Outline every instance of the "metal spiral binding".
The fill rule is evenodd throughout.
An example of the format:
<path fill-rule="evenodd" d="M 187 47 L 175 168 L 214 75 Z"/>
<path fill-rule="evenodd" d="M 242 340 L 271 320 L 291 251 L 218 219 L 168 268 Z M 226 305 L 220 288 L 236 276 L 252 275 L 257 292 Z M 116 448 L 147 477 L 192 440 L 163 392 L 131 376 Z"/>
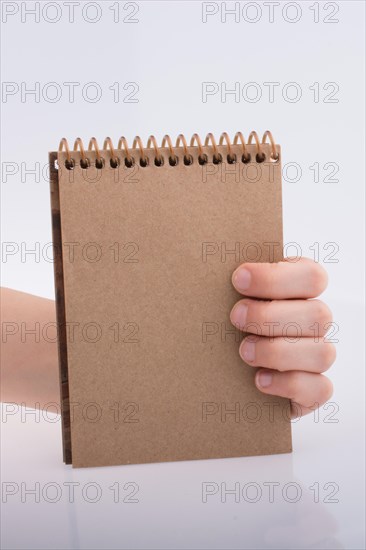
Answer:
<path fill-rule="evenodd" d="M 174 149 L 183 148 L 183 161 L 186 166 L 192 165 L 194 161 L 192 156 L 189 152 L 186 137 L 182 133 L 176 138 L 175 148 L 169 135 L 164 136 L 160 148 L 156 139 L 152 134 L 148 139 L 146 149 L 140 137 L 136 135 L 133 141 L 132 149 L 138 152 L 140 167 L 148 167 L 149 161 L 146 151 L 154 150 L 154 165 L 160 167 L 164 165 L 164 156 L 161 150 L 167 148 L 169 152 L 168 162 L 170 166 L 178 166 L 179 158 Z M 271 132 L 267 130 L 263 135 L 262 140 L 259 139 L 258 135 L 254 130 L 250 133 L 247 144 L 241 131 L 236 133 L 232 144 L 227 133 L 223 131 L 219 140 L 219 146 L 226 145 L 226 160 L 230 165 L 238 162 L 237 155 L 233 153 L 232 146 L 241 145 L 241 162 L 248 163 L 253 161 L 246 145 L 255 144 L 255 161 L 260 164 L 266 160 L 266 155 L 262 147 L 268 140 L 271 148 L 270 162 L 278 162 L 279 154 Z M 71 153 L 67 139 L 62 137 L 59 146 L 59 152 L 66 151 L 65 167 L 71 171 L 75 166 L 75 160 L 71 157 L 73 152 L 80 152 L 80 167 L 85 170 L 92 165 L 86 153 L 91 152 L 95 153 L 95 167 L 101 170 L 106 164 L 98 145 L 96 138 L 92 137 L 86 151 L 81 139 L 77 138 Z M 198 164 L 203 165 L 209 162 L 209 153 L 212 153 L 212 162 L 219 165 L 223 160 L 213 133 L 207 133 L 203 146 L 198 133 L 192 136 L 189 147 L 198 147 Z M 125 154 L 123 160 L 126 167 L 130 168 L 137 162 L 128 146 L 127 139 L 123 136 L 119 139 L 117 149 L 114 148 L 111 138 L 107 137 L 104 141 L 103 150 L 110 153 L 109 163 L 112 169 L 118 168 L 122 160 L 117 153 Z"/>

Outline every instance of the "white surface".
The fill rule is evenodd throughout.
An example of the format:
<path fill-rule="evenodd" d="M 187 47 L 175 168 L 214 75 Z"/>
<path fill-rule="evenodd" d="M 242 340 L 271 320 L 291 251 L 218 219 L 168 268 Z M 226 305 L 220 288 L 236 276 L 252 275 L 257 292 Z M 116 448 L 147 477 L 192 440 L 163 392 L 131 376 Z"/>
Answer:
<path fill-rule="evenodd" d="M 336 263 L 325 262 L 331 282 L 323 298 L 329 303 L 339 328 L 338 359 L 329 374 L 335 386 L 336 423 L 324 421 L 333 409 L 321 410 L 319 423 L 310 416 L 294 424 L 294 455 L 81 470 L 74 470 L 62 464 L 60 422 L 22 420 L 20 411 L 2 421 L 2 482 L 19 484 L 19 491 L 2 504 L 2 545 L 10 548 L 364 548 L 363 510 L 364 324 L 364 176 L 363 167 L 364 127 L 364 2 L 301 2 L 302 15 L 298 23 L 287 23 L 279 13 L 271 24 L 264 2 L 257 2 L 263 13 L 258 23 L 220 21 L 220 13 L 202 24 L 202 2 L 139 2 L 138 24 L 113 24 L 112 2 L 101 2 L 102 18 L 93 25 L 80 18 L 80 9 L 75 9 L 75 23 L 68 23 L 65 5 L 60 1 L 62 17 L 58 23 L 21 21 L 20 11 L 2 24 L 2 80 L 28 86 L 57 82 L 64 94 L 58 103 L 28 99 L 22 103 L 19 93 L 2 102 L 3 242 L 14 243 L 16 254 L 2 258 L 3 285 L 53 298 L 53 267 L 46 255 L 51 233 L 47 174 L 41 172 L 38 181 L 23 172 L 39 163 L 42 169 L 47 163 L 47 151 L 56 149 L 60 138 L 65 135 L 71 143 L 79 134 L 86 143 L 94 134 L 100 142 L 109 134 L 116 144 L 120 135 L 156 136 L 214 132 L 217 138 L 224 129 L 229 133 L 271 130 L 283 149 L 283 163 L 297 162 L 303 172 L 299 182 L 283 184 L 285 243 L 296 242 L 304 255 L 313 257 L 314 243 L 318 243 L 322 263 L 334 248 Z M 258 483 L 264 492 L 258 503 L 234 502 L 233 494 L 222 504 L 219 493 L 202 502 L 202 482 L 234 484 Z M 227 83 L 227 88 L 252 82 L 260 84 L 263 96 L 256 104 L 244 100 L 220 102 L 219 93 L 202 103 L 202 82 Z M 98 103 L 87 103 L 78 92 L 74 104 L 66 100 L 64 82 L 97 82 L 104 94 Z M 22 502 L 21 482 L 28 488 L 35 484 L 58 483 L 62 490 L 60 502 L 50 503 L 41 496 L 38 504 L 29 496 Z M 109 87 L 118 81 L 139 83 L 138 103 L 115 103 Z M 292 104 L 277 93 L 273 103 L 268 100 L 266 82 L 280 82 L 278 90 L 295 81 L 302 91 L 301 100 Z M 139 484 L 138 503 L 114 503 L 110 487 L 114 482 Z M 311 165 L 338 164 L 337 183 L 314 182 Z M 95 504 L 83 500 L 80 489 L 89 481 L 100 484 L 102 499 Z M 296 481 L 303 490 L 299 503 L 288 503 L 280 494 L 284 484 Z M 339 87 L 336 103 L 324 103 L 324 84 L 334 81 Z M 336 504 L 323 501 L 333 488 L 324 489 L 326 482 L 339 485 Z M 74 503 L 68 503 L 67 481 L 80 482 Z M 269 502 L 265 482 L 280 482 L 274 503 Z M 329 5 L 339 7 L 338 23 L 325 24 L 324 18 L 331 13 Z M 315 103 L 310 86 L 319 81 L 321 100 Z M 17 173 L 4 180 L 4 170 L 13 162 Z M 313 485 L 319 483 L 321 502 L 314 502 Z M 314 23 L 314 5 L 319 7 L 320 23 Z M 20 254 L 29 249 L 40 250 L 39 255 Z M 18 2 L 19 11 L 35 2 Z M 322 169 L 321 180 L 331 171 Z"/>
<path fill-rule="evenodd" d="M 294 452 L 290 455 L 130 466 L 126 467 L 75 469 L 62 464 L 61 438 L 59 417 L 51 413 L 47 415 L 3 404 L 2 429 L 3 448 L 2 463 L 3 496 L 2 515 L 2 543 L 4 548 L 38 549 L 43 548 L 219 548 L 269 548 L 364 549 L 364 474 L 363 409 L 362 310 L 348 308 L 343 311 L 352 319 L 352 325 L 342 333 L 338 360 L 333 377 L 337 389 L 327 408 L 321 408 L 318 416 L 311 415 L 293 423 Z M 221 482 L 229 490 L 239 483 L 239 503 L 228 493 L 226 502 L 222 502 Z M 202 502 L 203 484 L 208 482 L 219 491 Z M 133 497 L 138 502 L 123 502 L 136 486 L 124 487 L 126 483 L 138 484 L 138 491 Z M 76 483 L 74 503 L 69 498 L 69 482 Z M 115 492 L 109 488 L 117 483 L 120 488 L 119 501 L 114 502 Z M 38 501 L 25 491 L 35 488 L 38 481 Z M 348 383 L 341 383 L 345 378 L 340 365 L 348 371 Z M 274 498 L 270 499 L 269 484 L 274 484 Z M 100 501 L 88 502 L 96 497 L 96 486 L 100 493 Z M 48 502 L 57 496 L 57 503 Z"/>

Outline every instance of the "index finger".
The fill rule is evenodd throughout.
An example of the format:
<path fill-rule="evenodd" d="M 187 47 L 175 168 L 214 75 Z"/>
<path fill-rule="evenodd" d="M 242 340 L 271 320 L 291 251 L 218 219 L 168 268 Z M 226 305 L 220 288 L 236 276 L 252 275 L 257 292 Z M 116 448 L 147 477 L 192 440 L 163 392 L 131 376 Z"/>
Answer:
<path fill-rule="evenodd" d="M 301 258 L 296 261 L 290 258 L 277 263 L 244 263 L 235 270 L 232 277 L 232 282 L 237 291 L 242 294 L 251 297 L 280 300 L 283 299 L 291 299 L 295 298 L 300 299 L 315 298 L 324 291 L 327 285 L 327 273 L 319 264 L 308 258 Z"/>

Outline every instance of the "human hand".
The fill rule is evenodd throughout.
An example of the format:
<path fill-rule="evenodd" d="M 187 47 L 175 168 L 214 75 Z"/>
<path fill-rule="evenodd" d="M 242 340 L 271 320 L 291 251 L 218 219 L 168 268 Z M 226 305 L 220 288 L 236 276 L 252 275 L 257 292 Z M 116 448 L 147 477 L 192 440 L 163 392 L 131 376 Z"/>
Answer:
<path fill-rule="evenodd" d="M 332 365 L 336 356 L 335 346 L 324 338 L 331 325 L 332 315 L 328 307 L 321 300 L 313 299 L 323 292 L 327 285 L 327 274 L 321 266 L 310 259 L 302 258 L 296 261 L 290 258 L 278 263 L 245 263 L 238 267 L 233 274 L 232 280 L 234 288 L 246 297 L 236 303 L 230 314 L 231 322 L 242 331 L 249 333 L 243 340 L 239 349 L 240 356 L 249 365 L 259 368 L 255 377 L 256 386 L 261 392 L 291 399 L 291 412 L 293 417 L 300 416 L 311 412 L 329 400 L 333 392 L 332 382 L 322 374 Z"/>

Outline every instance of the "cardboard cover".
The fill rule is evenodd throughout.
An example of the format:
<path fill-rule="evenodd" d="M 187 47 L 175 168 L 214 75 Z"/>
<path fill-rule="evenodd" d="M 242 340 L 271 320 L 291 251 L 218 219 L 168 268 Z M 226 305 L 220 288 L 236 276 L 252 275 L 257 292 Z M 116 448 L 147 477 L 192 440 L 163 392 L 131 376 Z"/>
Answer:
<path fill-rule="evenodd" d="M 80 168 L 80 153 L 73 152 L 74 170 L 65 169 L 66 152 L 50 153 L 52 219 L 55 254 L 55 278 L 63 426 L 64 461 L 78 467 L 231 457 L 291 452 L 291 434 L 288 400 L 263 394 L 256 389 L 254 379 L 256 369 L 243 363 L 237 351 L 244 335 L 230 324 L 229 313 L 240 296 L 230 283 L 233 270 L 244 261 L 279 261 L 282 257 L 281 163 L 256 162 L 255 145 L 247 146 L 253 160 L 247 164 L 241 162 L 241 147 L 234 145 L 231 151 L 238 156 L 235 164 L 228 164 L 226 146 L 217 147 L 223 158 L 222 164 L 213 164 L 211 147 L 204 147 L 209 163 L 200 166 L 197 147 L 188 148 L 194 163 L 185 166 L 182 148 L 175 148 L 178 165 L 170 166 L 168 149 L 161 149 L 165 165 L 155 166 L 153 150 L 147 150 L 148 166 L 139 166 L 139 150 L 130 150 L 136 162 L 130 169 L 125 166 L 123 154 L 118 168 L 110 167 L 110 151 L 100 151 L 105 163 L 102 169 L 95 168 L 95 153 L 87 152 L 91 166 L 85 169 Z M 262 145 L 268 159 L 270 155 L 269 145 Z"/>

